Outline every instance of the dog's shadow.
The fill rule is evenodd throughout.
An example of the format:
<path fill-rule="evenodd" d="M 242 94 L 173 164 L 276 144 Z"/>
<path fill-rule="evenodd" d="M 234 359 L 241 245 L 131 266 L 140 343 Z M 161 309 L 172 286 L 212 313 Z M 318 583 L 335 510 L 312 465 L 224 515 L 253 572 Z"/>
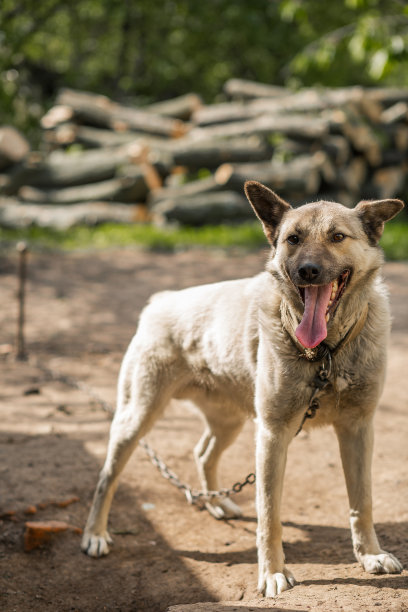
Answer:
<path fill-rule="evenodd" d="M 288 541 L 284 541 L 284 548 L 287 564 L 309 563 L 325 565 L 346 564 L 356 564 L 352 549 L 350 530 L 345 528 L 284 522 L 283 526 L 302 531 L 302 537 Z M 384 523 L 376 524 L 376 530 L 383 548 L 395 554 L 406 568 L 408 562 L 408 556 L 405 550 L 405 543 L 408 538 L 408 522 L 400 523 Z M 247 550 L 233 551 L 227 551 L 218 553 L 180 550 L 174 551 L 181 556 L 211 563 L 225 563 L 229 565 L 242 564 L 257 564 L 256 546 Z M 367 578 L 351 578 L 327 579 L 305 581 L 304 584 L 327 584 L 344 583 L 365 586 L 374 584 L 378 585 L 378 579 L 381 579 L 381 586 L 397 589 L 408 589 L 408 581 L 406 576 L 386 575 L 369 578 L 367 574 Z M 255 519 L 240 519 L 233 522 L 236 526 L 241 523 L 245 523 L 255 521 Z"/>

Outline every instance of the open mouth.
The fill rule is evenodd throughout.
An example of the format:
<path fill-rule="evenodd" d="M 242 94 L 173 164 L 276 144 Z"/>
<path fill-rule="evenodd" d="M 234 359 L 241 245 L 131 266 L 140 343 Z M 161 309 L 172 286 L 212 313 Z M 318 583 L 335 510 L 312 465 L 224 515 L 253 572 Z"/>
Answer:
<path fill-rule="evenodd" d="M 326 322 L 330 322 L 329 321 L 332 315 L 333 315 L 346 288 L 347 283 L 350 276 L 351 270 L 347 269 L 342 272 L 343 273 L 331 283 L 331 288 L 330 297 L 326 308 L 325 317 Z M 305 303 L 305 291 L 308 287 L 297 287 L 304 305 Z"/>
<path fill-rule="evenodd" d="M 351 269 L 346 269 L 333 281 L 325 285 L 310 285 L 298 288 L 301 297 L 304 304 L 304 311 L 302 319 L 295 333 L 300 343 L 307 348 L 313 348 L 325 339 L 327 335 L 327 324 L 334 315 L 343 294 L 345 290 L 351 273 Z"/>
<path fill-rule="evenodd" d="M 344 270 L 342 274 L 336 279 L 332 283 L 332 289 L 330 297 L 326 311 L 326 322 L 330 321 L 330 317 L 335 314 L 334 313 L 345 290 L 350 274 L 350 270 Z"/>

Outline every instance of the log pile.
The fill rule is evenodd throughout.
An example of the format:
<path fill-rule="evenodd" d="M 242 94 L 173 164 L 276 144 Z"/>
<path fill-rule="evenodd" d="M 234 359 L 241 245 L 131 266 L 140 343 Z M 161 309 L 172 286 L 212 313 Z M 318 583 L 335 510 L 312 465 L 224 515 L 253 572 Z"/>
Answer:
<path fill-rule="evenodd" d="M 142 108 L 121 105 L 104 96 L 64 89 L 57 97 L 56 103 L 42 119 L 43 152 L 30 152 L 27 144 L 7 127 L 0 130 L 0 224 L 11 223 L 13 207 L 20 207 L 20 223 L 26 209 L 28 220 L 41 205 L 45 211 L 74 207 L 64 218 L 62 225 L 82 219 L 115 219 L 115 207 L 118 221 L 140 219 L 196 225 L 207 223 L 236 222 L 252 218 L 252 213 L 243 195 L 243 185 L 246 179 L 260 180 L 293 204 L 327 198 L 351 206 L 361 199 L 405 196 L 408 153 L 408 89 L 355 87 L 332 89 L 305 89 L 293 92 L 285 88 L 233 79 L 224 85 L 224 103 L 205 105 L 197 95 L 190 94 Z M 41 215 L 42 223 L 56 216 L 48 212 Z"/>

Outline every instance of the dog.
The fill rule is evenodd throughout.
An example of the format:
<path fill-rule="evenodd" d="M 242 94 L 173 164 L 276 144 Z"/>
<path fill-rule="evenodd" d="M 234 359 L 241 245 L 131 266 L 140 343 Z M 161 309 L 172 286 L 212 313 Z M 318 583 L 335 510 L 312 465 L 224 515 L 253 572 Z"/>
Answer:
<path fill-rule="evenodd" d="M 285 565 L 280 518 L 280 504 L 288 445 L 302 427 L 333 425 L 338 438 L 350 505 L 350 523 L 355 556 L 368 573 L 400 573 L 403 565 L 391 554 L 381 549 L 373 526 L 371 491 L 371 461 L 373 442 L 373 417 L 383 385 L 390 320 L 387 293 L 380 276 L 383 255 L 378 243 L 386 221 L 394 217 L 405 205 L 398 200 L 361 201 L 353 210 L 335 202 L 321 201 L 294 208 L 269 189 L 254 180 L 245 183 L 245 193 L 261 223 L 271 249 L 265 271 L 254 277 L 155 294 L 141 315 L 139 325 L 124 358 L 119 376 L 117 409 L 111 427 L 106 462 L 102 468 L 82 541 L 82 550 L 94 558 L 108 554 L 111 540 L 107 530 L 108 515 L 118 477 L 140 438 L 146 435 L 172 398 L 190 400 L 202 411 L 207 426 L 194 452 L 201 483 L 205 490 L 218 490 L 217 468 L 222 452 L 236 439 L 247 417 L 256 416 L 257 543 L 259 568 L 259 592 L 272 598 L 295 584 L 295 577 Z M 216 518 L 240 517 L 242 511 L 230 498 L 218 497 L 205 504 Z"/>

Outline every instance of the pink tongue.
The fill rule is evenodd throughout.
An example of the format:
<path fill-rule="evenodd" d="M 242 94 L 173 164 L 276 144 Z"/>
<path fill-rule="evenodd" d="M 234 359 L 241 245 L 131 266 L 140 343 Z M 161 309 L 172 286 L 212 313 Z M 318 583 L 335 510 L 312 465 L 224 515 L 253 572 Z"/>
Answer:
<path fill-rule="evenodd" d="M 303 317 L 301 322 L 295 332 L 296 337 L 303 346 L 307 348 L 314 348 L 327 337 L 327 330 L 325 316 L 332 289 L 332 283 L 322 286 L 318 286 L 312 285 L 305 287 L 305 304 Z"/>

